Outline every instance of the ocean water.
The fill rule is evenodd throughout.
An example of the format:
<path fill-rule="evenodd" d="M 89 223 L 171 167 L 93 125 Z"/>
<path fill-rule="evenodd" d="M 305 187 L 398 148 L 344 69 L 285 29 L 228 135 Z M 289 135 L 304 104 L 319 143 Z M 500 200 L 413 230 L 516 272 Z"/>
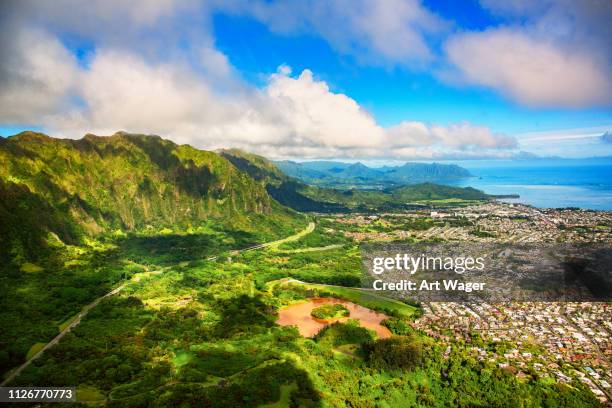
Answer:
<path fill-rule="evenodd" d="M 469 186 L 482 190 L 490 194 L 519 194 L 520 198 L 502 200 L 509 202 L 519 202 L 542 208 L 575 207 L 587 209 L 602 210 L 612 210 L 612 158 L 605 159 L 555 160 L 496 161 L 455 162 L 468 169 L 475 177 L 459 180 L 448 184 L 462 187 Z"/>

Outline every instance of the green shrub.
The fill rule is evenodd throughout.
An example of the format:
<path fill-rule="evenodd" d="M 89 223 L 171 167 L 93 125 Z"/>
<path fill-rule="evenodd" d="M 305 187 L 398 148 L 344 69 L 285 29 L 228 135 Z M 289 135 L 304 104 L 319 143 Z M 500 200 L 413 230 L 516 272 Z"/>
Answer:
<path fill-rule="evenodd" d="M 311 311 L 311 316 L 320 319 L 328 319 L 340 317 L 346 317 L 350 315 L 349 310 L 344 306 L 340 304 L 327 304 L 316 308 Z"/>
<path fill-rule="evenodd" d="M 409 335 L 413 332 L 411 327 L 402 319 L 395 317 L 391 317 L 384 320 L 380 323 L 389 329 L 392 333 L 396 335 L 400 335 L 404 336 Z"/>
<path fill-rule="evenodd" d="M 327 326 L 318 333 L 315 337 L 315 339 L 318 343 L 331 345 L 335 347 L 346 344 L 357 344 L 373 342 L 374 335 L 367 329 L 360 326 L 357 320 L 350 319 L 344 323 L 336 322 Z"/>
<path fill-rule="evenodd" d="M 414 336 L 396 336 L 377 340 L 364 345 L 364 349 L 368 357 L 369 364 L 379 369 L 394 369 L 411 370 L 420 364 L 422 359 L 422 344 Z"/>

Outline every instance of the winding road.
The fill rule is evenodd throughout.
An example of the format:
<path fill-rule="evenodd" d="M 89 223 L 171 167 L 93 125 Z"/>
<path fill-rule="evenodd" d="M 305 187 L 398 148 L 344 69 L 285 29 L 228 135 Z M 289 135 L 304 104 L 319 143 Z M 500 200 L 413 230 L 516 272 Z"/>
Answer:
<path fill-rule="evenodd" d="M 41 356 L 46 351 L 55 345 L 69 332 L 80 323 L 82 318 L 86 316 L 90 310 L 97 306 L 102 300 L 118 293 L 127 285 L 124 283 L 106 294 L 94 300 L 94 301 L 82 308 L 78 315 L 70 322 L 70 324 L 33 356 L 20 366 L 12 371 L 8 377 L 0 384 L 0 386 L 5 386 L 14 380 L 25 369 L 35 360 Z"/>
<path fill-rule="evenodd" d="M 0 384 L 0 386 L 7 386 L 29 366 L 32 362 L 38 358 L 47 350 L 55 345 L 68 333 L 79 324 L 84 317 L 104 299 L 120 292 L 126 287 L 127 282 L 117 287 L 83 307 L 76 317 L 71 321 L 69 325 L 65 328 L 39 351 L 21 365 L 12 371 Z M 270 247 L 275 247 L 283 243 L 297 240 L 315 230 L 315 222 L 310 222 L 305 229 L 291 236 L 278 240 L 249 247 L 242 249 L 231 251 L 232 254 L 238 254 L 244 252 Z M 215 256 L 206 259 L 213 261 L 218 258 Z"/>

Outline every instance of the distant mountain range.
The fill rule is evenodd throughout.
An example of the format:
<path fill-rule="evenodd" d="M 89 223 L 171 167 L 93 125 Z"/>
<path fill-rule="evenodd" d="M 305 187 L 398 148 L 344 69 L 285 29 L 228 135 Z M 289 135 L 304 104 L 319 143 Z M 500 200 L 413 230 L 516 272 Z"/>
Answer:
<path fill-rule="evenodd" d="M 276 237 L 282 230 L 304 224 L 305 217 L 293 210 L 304 212 L 378 211 L 396 210 L 434 200 L 486 200 L 490 197 L 479 190 L 424 184 L 390 188 L 384 191 L 360 189 L 334 189 L 311 185 L 299 179 L 360 181 L 364 184 L 392 179 L 399 183 L 405 180 L 415 181 L 427 176 L 470 175 L 458 166 L 408 164 L 395 168 L 373 169 L 359 163 L 312 162 L 308 165 L 282 161 L 287 175 L 266 158 L 237 150 L 205 151 L 186 145 L 179 145 L 159 137 L 118 132 L 111 136 L 103 137 L 89 134 L 79 140 L 59 139 L 35 132 L 23 132 L 7 139 L 0 139 L 0 270 L 29 261 L 41 262 L 55 257 L 66 244 L 76 245 L 91 237 L 128 233 L 150 234 L 164 230 L 186 230 L 203 226 L 225 230 L 240 231 L 244 237 Z"/>
<path fill-rule="evenodd" d="M 425 163 L 406 163 L 400 166 L 386 166 L 378 168 L 369 167 L 359 162 L 355 163 L 347 163 L 331 161 L 320 161 L 298 162 L 284 160 L 275 162 L 276 166 L 284 173 L 289 176 L 294 177 L 306 183 L 319 186 L 348 188 L 352 187 L 371 188 L 385 188 L 395 186 L 428 182 L 436 183 L 473 176 L 467 169 L 453 164 Z"/>
<path fill-rule="evenodd" d="M 327 212 L 341 212 L 348 211 L 369 212 L 396 211 L 408 208 L 425 206 L 450 200 L 470 202 L 489 200 L 491 197 L 481 191 L 469 187 L 460 188 L 429 183 L 419 183 L 399 186 L 387 185 L 390 187 L 381 190 L 362 188 L 342 188 L 341 182 L 334 186 L 313 185 L 304 181 L 305 178 L 317 179 L 313 175 L 325 174 L 326 172 L 339 173 L 355 177 L 378 177 L 380 170 L 370 168 L 360 163 L 350 164 L 324 161 L 310 162 L 312 169 L 305 166 L 294 166 L 299 170 L 303 170 L 302 177 L 293 176 L 284 172 L 280 166 L 263 157 L 235 149 L 218 151 L 220 155 L 263 185 L 271 196 L 280 203 L 298 211 Z M 406 166 L 384 168 L 382 171 L 388 173 L 409 167 L 411 163 Z M 431 171 L 438 166 L 463 169 L 457 166 L 436 165 L 423 165 Z"/>

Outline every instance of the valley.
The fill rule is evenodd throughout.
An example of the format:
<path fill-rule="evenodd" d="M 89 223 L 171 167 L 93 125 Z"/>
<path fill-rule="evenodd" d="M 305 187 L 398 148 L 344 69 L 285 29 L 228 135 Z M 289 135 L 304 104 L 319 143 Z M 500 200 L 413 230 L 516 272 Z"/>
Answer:
<path fill-rule="evenodd" d="M 612 0 L 479 0 L 463 2 L 444 0 L 137 0 L 0 0 L 0 407 L 151 408 L 612 408 Z"/>
<path fill-rule="evenodd" d="M 580 350 L 570 348 L 561 334 L 562 352 L 588 355 L 559 365 L 554 353 L 541 352 L 537 341 L 526 342 L 509 327 L 498 342 L 491 327 L 481 324 L 499 311 L 519 320 L 515 305 L 492 305 L 482 310 L 450 304 L 422 304 L 390 298 L 362 287 L 361 243 L 475 240 L 595 239 L 609 243 L 611 215 L 605 212 L 544 211 L 498 203 L 480 191 L 424 184 L 385 191 L 340 190 L 304 184 L 280 172 L 269 160 L 240 151 L 206 152 L 148 136 L 118 133 L 107 138 L 89 136 L 77 141 L 58 140 L 29 132 L 1 142 L 3 200 L 0 211 L 2 229 L 1 322 L 3 330 L 0 354 L 4 378 L 9 385 L 75 386 L 81 406 L 135 407 L 211 406 L 220 407 L 462 406 L 478 401 L 487 406 L 505 406 L 508 400 L 524 406 L 600 406 L 606 400 L 607 364 L 600 359 L 610 351 L 608 307 L 596 318 L 576 314 L 594 333 Z M 320 302 L 344 305 L 350 314 L 319 320 L 315 326 L 311 311 Z M 557 337 L 541 336 L 548 348 Z M 27 360 L 32 362 L 15 372 Z"/>

